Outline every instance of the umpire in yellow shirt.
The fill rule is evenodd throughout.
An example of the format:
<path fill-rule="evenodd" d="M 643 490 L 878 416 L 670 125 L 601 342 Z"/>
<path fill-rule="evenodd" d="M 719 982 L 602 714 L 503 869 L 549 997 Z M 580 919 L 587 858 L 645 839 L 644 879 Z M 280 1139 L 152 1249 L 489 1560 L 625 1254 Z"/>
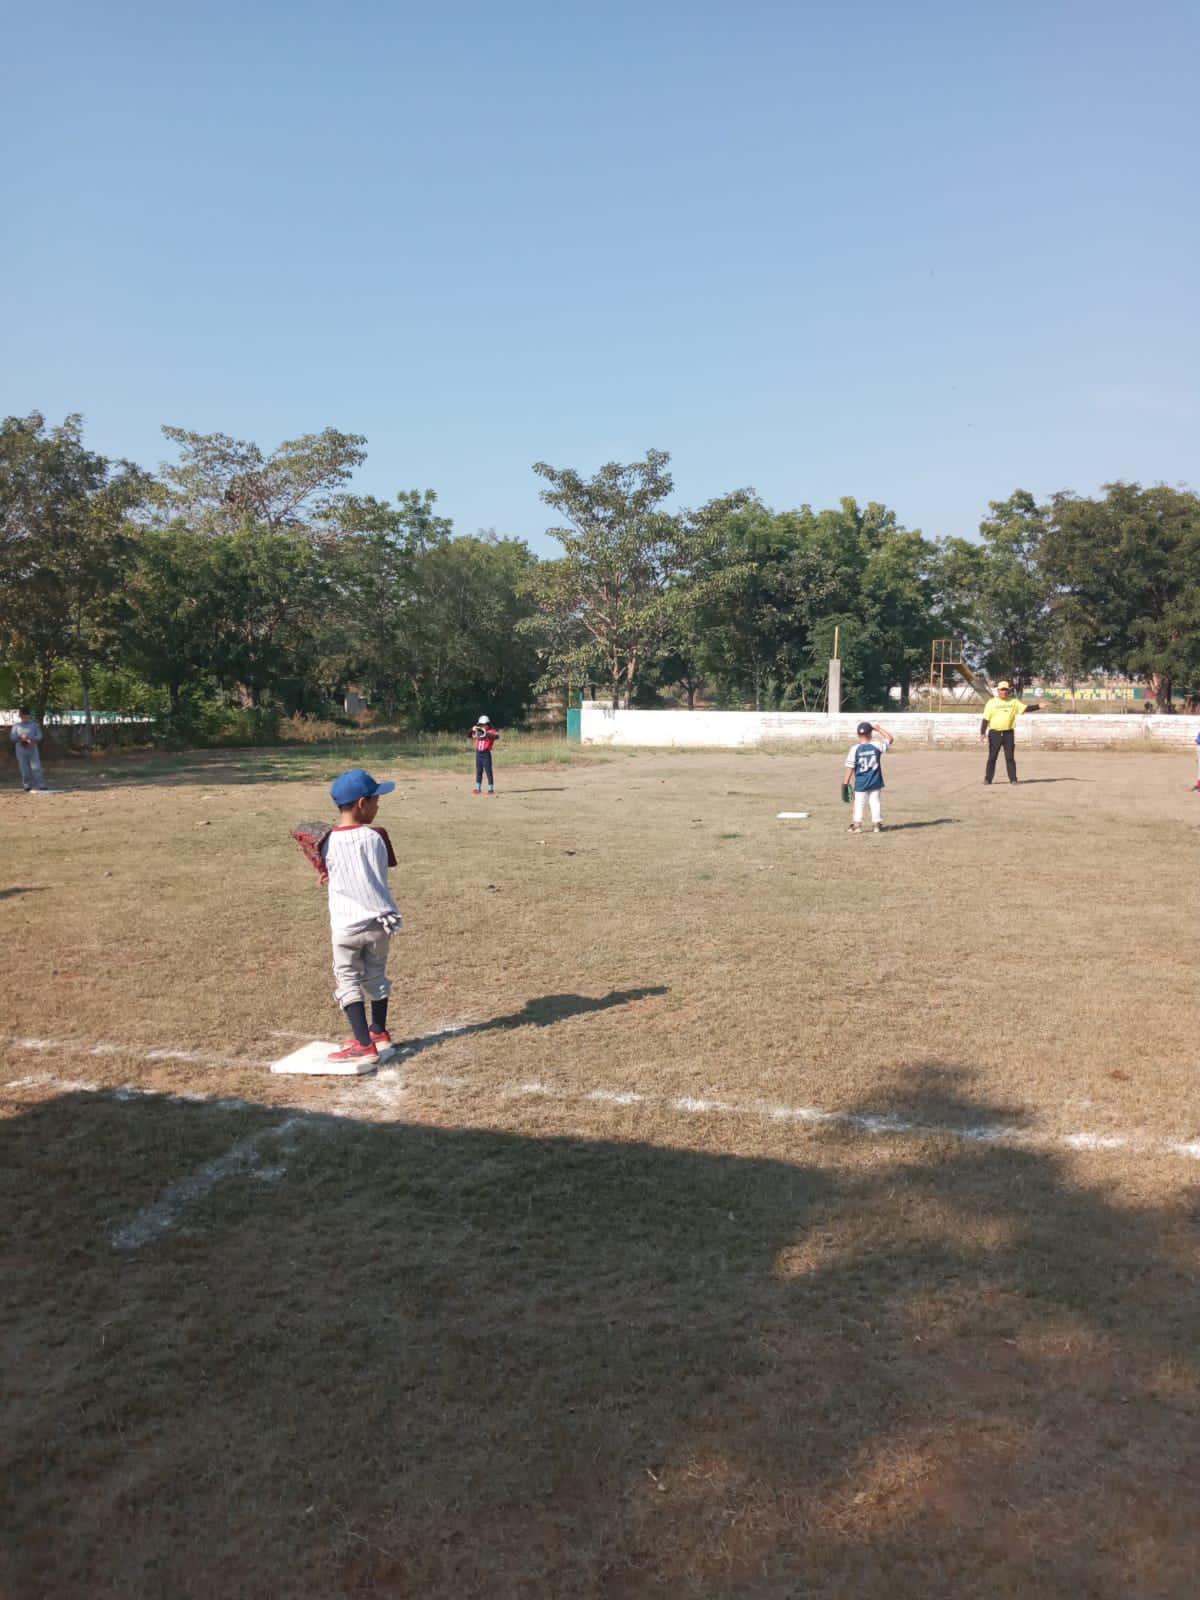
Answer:
<path fill-rule="evenodd" d="M 988 757 L 984 780 L 985 784 L 992 784 L 1000 749 L 1004 751 L 1008 780 L 1011 785 L 1018 782 L 1015 758 L 1014 725 L 1026 708 L 1022 701 L 1010 698 L 1011 686 L 1006 679 L 996 685 L 996 694 L 986 702 L 980 729 L 981 742 L 986 736 L 988 747 Z"/>

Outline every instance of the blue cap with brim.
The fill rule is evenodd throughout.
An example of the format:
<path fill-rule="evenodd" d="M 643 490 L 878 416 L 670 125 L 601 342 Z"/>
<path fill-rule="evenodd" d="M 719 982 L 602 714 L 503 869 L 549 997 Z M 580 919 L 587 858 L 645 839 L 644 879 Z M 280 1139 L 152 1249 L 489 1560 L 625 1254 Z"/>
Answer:
<path fill-rule="evenodd" d="M 332 784 L 330 792 L 333 802 L 340 808 L 350 807 L 360 799 L 385 795 L 393 791 L 396 786 L 394 782 L 378 782 L 364 769 L 352 769 L 340 775 Z"/>

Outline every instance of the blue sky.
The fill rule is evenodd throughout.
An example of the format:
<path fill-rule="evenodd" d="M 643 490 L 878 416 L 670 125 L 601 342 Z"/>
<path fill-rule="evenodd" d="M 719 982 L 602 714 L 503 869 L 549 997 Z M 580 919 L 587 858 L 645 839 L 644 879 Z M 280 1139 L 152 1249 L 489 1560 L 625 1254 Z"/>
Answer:
<path fill-rule="evenodd" d="M 0 117 L 4 139 L 0 412 L 84 413 L 92 447 L 154 465 L 166 454 L 162 422 L 274 443 L 328 425 L 368 435 L 370 455 L 356 486 L 381 495 L 430 485 L 461 533 L 490 525 L 549 551 L 533 460 L 581 468 L 668 448 L 681 505 L 750 484 L 773 506 L 879 499 L 930 535 L 973 533 L 989 501 L 1015 489 L 1094 491 L 1108 479 L 1200 481 L 1200 209 L 1198 202 L 1200 8 L 1193 3 L 875 3 L 473 0 L 258 4 L 48 0 L 5 7 Z"/>

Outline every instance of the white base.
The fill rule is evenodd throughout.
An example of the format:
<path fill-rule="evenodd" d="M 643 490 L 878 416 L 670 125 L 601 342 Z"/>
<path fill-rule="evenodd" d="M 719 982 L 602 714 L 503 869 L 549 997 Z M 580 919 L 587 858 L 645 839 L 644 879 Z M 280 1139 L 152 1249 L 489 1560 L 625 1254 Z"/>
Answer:
<path fill-rule="evenodd" d="M 380 1051 L 374 1061 L 331 1062 L 328 1057 L 341 1047 L 335 1042 L 312 1041 L 273 1063 L 270 1069 L 272 1073 L 283 1074 L 358 1076 L 373 1072 L 377 1066 L 390 1061 L 395 1054 L 394 1046 Z"/>
<path fill-rule="evenodd" d="M 777 814 L 777 819 L 807 819 L 810 813 L 802 812 L 789 812 L 785 811 Z"/>

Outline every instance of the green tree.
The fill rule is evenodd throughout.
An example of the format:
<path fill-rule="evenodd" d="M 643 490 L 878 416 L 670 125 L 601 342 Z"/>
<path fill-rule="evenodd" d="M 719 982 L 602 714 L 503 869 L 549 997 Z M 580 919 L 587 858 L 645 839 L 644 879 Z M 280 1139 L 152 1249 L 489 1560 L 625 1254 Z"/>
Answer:
<path fill-rule="evenodd" d="M 928 654 L 931 625 L 933 548 L 920 534 L 900 527 L 893 512 L 876 502 L 863 507 L 848 497 L 838 507 L 815 512 L 810 506 L 775 513 L 755 500 L 746 500 L 726 519 L 721 557 L 735 578 L 700 609 L 696 630 L 702 666 L 716 678 L 726 698 L 751 698 L 756 708 L 821 705 L 834 638 L 840 634 L 844 697 L 865 706 L 884 703 L 890 686 L 898 683 L 905 695 L 913 673 Z"/>
<path fill-rule="evenodd" d="M 403 491 L 392 504 L 372 497 L 341 496 L 325 511 L 319 534 L 331 601 L 320 623 L 319 639 L 322 679 L 329 687 L 353 685 L 389 716 L 418 698 L 422 669 L 419 653 L 417 565 L 422 555 L 450 541 L 453 523 L 437 513 L 435 491 Z"/>
<path fill-rule="evenodd" d="M 257 444 L 218 433 L 204 435 L 173 426 L 163 426 L 164 436 L 179 447 L 179 460 L 161 467 L 170 514 L 203 533 L 229 533 L 250 522 L 274 531 L 301 525 L 328 512 L 340 488 L 365 459 L 365 438 L 330 428 L 283 443 L 267 456 Z"/>
<path fill-rule="evenodd" d="M 1049 584 L 1041 563 L 1048 513 L 1028 491 L 1016 490 L 1007 500 L 990 503 L 990 516 L 981 521 L 979 542 L 955 538 L 943 542 L 937 564 L 937 588 L 947 625 L 966 639 L 970 650 L 990 676 L 1008 676 L 1019 694 L 1032 678 L 1053 668 L 1059 648 Z"/>
<path fill-rule="evenodd" d="M 41 413 L 9 418 L 0 423 L 0 637 L 18 670 L 23 695 L 45 710 L 58 667 L 65 662 L 76 670 L 89 713 L 91 682 L 98 667 L 117 658 L 116 605 L 136 544 L 137 530 L 130 519 L 152 498 L 152 479 L 130 462 L 111 462 L 83 445 L 82 418 L 71 414 L 60 426 L 48 429 Z"/>
<path fill-rule="evenodd" d="M 421 551 L 414 564 L 414 595 L 406 632 L 415 665 L 404 700 L 414 725 L 426 728 L 466 728 L 482 711 L 501 723 L 519 721 L 532 701 L 541 670 L 536 642 L 521 625 L 532 613 L 526 585 L 538 562 L 523 542 L 490 532 L 438 542 Z"/>
<path fill-rule="evenodd" d="M 707 556 L 707 564 L 723 569 L 727 581 L 704 594 L 694 609 L 694 628 L 700 663 L 717 680 L 725 696 L 751 697 L 756 708 L 804 703 L 806 687 L 802 681 L 808 657 L 811 625 L 822 601 L 832 592 L 833 580 L 825 555 L 809 540 L 811 513 L 773 513 L 758 500 L 749 498 L 731 508 L 724 520 L 718 549 Z"/>
<path fill-rule="evenodd" d="M 214 577 L 218 608 L 210 666 L 220 684 L 237 692 L 246 706 L 264 708 L 275 703 L 286 712 L 313 708 L 318 677 L 318 643 L 322 619 L 328 615 L 327 566 L 306 530 L 248 524 L 213 543 Z"/>
<path fill-rule="evenodd" d="M 1200 499 L 1193 491 L 1118 482 L 1106 485 L 1103 498 L 1089 499 L 1062 492 L 1053 497 L 1042 547 L 1042 561 L 1063 631 L 1080 666 L 1124 673 L 1149 684 L 1159 711 L 1170 711 L 1175 687 L 1194 693 L 1200 688 Z"/>
<path fill-rule="evenodd" d="M 216 685 L 220 635 L 233 598 L 222 590 L 221 565 L 214 539 L 177 523 L 143 530 L 121 594 L 120 623 L 124 660 L 148 682 L 166 690 L 170 720 L 179 729 L 189 726 L 188 705 L 209 696 Z"/>
<path fill-rule="evenodd" d="M 641 668 L 660 650 L 669 630 L 675 603 L 672 588 L 696 557 L 685 526 L 662 508 L 673 488 L 668 453 L 651 449 L 643 460 L 629 464 L 607 463 L 591 478 L 538 461 L 533 470 L 551 486 L 541 491 L 541 499 L 564 517 L 566 523 L 548 531 L 563 545 L 563 557 L 539 564 L 529 577 L 528 592 L 535 615 L 526 626 L 539 630 L 548 681 L 580 682 L 595 678 L 608 684 L 614 706 L 630 704 Z"/>
<path fill-rule="evenodd" d="M 387 714 L 403 713 L 415 728 L 467 726 L 485 705 L 496 718 L 510 722 L 525 713 L 540 669 L 533 641 L 519 628 L 532 609 L 521 593 L 536 560 L 522 542 L 486 533 L 473 537 L 453 537 L 452 521 L 438 514 L 433 490 L 400 493 L 395 503 L 350 496 L 339 497 L 324 516 L 321 540 L 331 598 L 320 639 L 323 681 L 330 685 L 354 685 Z"/>
<path fill-rule="evenodd" d="M 886 707 L 892 686 L 899 686 L 902 705 L 908 705 L 913 677 L 928 666 L 931 639 L 934 634 L 936 547 L 918 531 L 889 526 L 880 529 L 869 549 L 861 574 L 858 614 L 862 625 L 855 643 L 860 659 L 856 672 L 862 705 Z"/>

